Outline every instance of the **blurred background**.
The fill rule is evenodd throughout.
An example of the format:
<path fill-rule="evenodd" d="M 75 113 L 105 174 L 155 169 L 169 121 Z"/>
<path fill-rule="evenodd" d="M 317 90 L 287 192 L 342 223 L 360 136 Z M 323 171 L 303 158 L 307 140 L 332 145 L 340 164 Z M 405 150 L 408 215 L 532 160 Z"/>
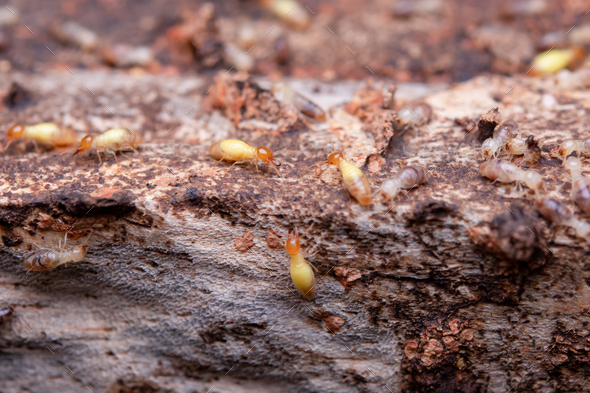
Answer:
<path fill-rule="evenodd" d="M 507 0 L 483 2 L 476 0 L 411 0 L 359 2 L 354 0 L 235 0 L 211 2 L 196 0 L 13 0 L 0 3 L 0 73 L 15 70 L 30 72 L 70 68 L 95 69 L 115 67 L 137 72 L 176 74 L 214 73 L 223 69 L 242 70 L 275 78 L 286 76 L 328 79 L 390 78 L 397 81 L 444 82 L 463 81 L 483 73 L 527 73 L 536 55 L 551 48 L 572 50 L 574 54 L 566 66 L 573 69 L 584 65 L 586 51 L 590 48 L 590 4 L 583 0 Z"/>

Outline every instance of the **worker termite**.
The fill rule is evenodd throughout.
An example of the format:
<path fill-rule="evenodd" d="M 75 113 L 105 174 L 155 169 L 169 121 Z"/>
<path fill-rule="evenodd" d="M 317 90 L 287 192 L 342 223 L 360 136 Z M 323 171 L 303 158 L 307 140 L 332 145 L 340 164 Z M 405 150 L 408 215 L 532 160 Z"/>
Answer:
<path fill-rule="evenodd" d="M 273 157 L 272 151 L 266 147 L 262 146 L 258 147 L 253 147 L 242 141 L 233 139 L 229 139 L 214 143 L 208 151 L 215 159 L 223 161 L 232 162 L 235 164 L 239 164 L 245 162 L 255 163 L 257 169 L 258 171 L 258 160 L 271 164 L 280 176 L 280 173 L 276 167 L 280 167 L 281 163 Z"/>
<path fill-rule="evenodd" d="M 370 204 L 372 200 L 370 185 L 365 174 L 355 165 L 345 160 L 343 154 L 340 152 L 335 152 L 330 155 L 326 161 L 328 164 L 337 166 L 342 175 L 344 185 L 347 190 L 362 206 L 366 206 Z"/>
<path fill-rule="evenodd" d="M 520 133 L 518 125 L 514 120 L 508 120 L 501 124 L 494 132 L 492 138 L 488 138 L 483 142 L 481 150 L 484 159 L 497 158 L 507 141 L 520 137 Z"/>
<path fill-rule="evenodd" d="M 384 198 L 390 198 L 392 202 L 402 189 L 411 189 L 427 181 L 428 177 L 428 173 L 425 167 L 417 165 L 415 166 L 409 166 L 401 169 L 396 174 L 393 179 L 389 179 L 383 182 L 379 191 Z"/>
<path fill-rule="evenodd" d="M 312 119 L 319 121 L 326 121 L 326 114 L 324 110 L 310 100 L 294 90 L 287 84 L 281 82 L 274 84 L 271 90 L 274 94 L 278 96 L 277 98 L 292 105 L 300 112 L 304 115 Z"/>
<path fill-rule="evenodd" d="M 590 139 L 585 140 L 566 140 L 562 142 L 559 146 L 558 153 L 563 163 L 565 163 L 565 158 L 576 151 L 579 158 L 581 154 L 585 156 L 590 156 Z"/>
<path fill-rule="evenodd" d="M 287 24 L 296 29 L 303 31 L 307 29 L 311 23 L 311 17 L 309 12 L 296 0 L 259 0 L 263 7 L 269 10 L 282 19 Z"/>
<path fill-rule="evenodd" d="M 418 132 L 418 128 L 429 123 L 433 115 L 433 109 L 429 104 L 423 103 L 417 103 L 419 104 L 412 105 L 411 108 L 407 106 L 399 111 L 396 118 L 397 124 L 396 129 L 400 131 L 400 135 L 404 133 L 409 129 L 414 129 L 417 136 Z"/>
<path fill-rule="evenodd" d="M 297 228 L 290 228 L 288 234 L 286 245 L 286 250 L 291 259 L 290 270 L 291 277 L 294 284 L 301 294 L 308 299 L 309 299 L 315 296 L 315 284 L 316 286 L 315 276 L 311 266 L 309 264 L 305 259 L 303 254 L 300 249 L 300 243 L 297 232 Z"/>
<path fill-rule="evenodd" d="M 134 149 L 142 143 L 142 137 L 137 133 L 135 133 L 128 129 L 116 128 L 95 136 L 91 135 L 87 135 L 80 140 L 80 145 L 73 155 L 89 150 L 91 148 L 95 148 L 99 159 L 99 162 L 102 163 L 100 152 L 112 152 L 116 160 L 116 151 L 124 150 L 129 148 Z"/>
<path fill-rule="evenodd" d="M 412 105 L 411 108 L 407 106 L 398 112 L 398 116 L 397 120 L 399 124 L 412 126 L 419 127 L 424 125 L 428 123 L 432 118 L 433 112 L 432 108 L 429 104 L 423 103 L 417 103 L 419 104 Z"/>
<path fill-rule="evenodd" d="M 493 159 L 492 160 L 483 162 L 480 167 L 480 173 L 484 176 L 492 180 L 504 183 L 509 183 L 516 182 L 519 184 L 523 183 L 532 190 L 537 191 L 542 187 L 543 181 L 541 175 L 535 171 L 527 171 L 523 170 L 516 165 L 505 160 Z"/>
<path fill-rule="evenodd" d="M 539 198 L 535 200 L 535 206 L 540 214 L 548 220 L 556 224 L 570 227 L 574 229 L 578 237 L 583 238 L 587 237 L 590 233 L 590 224 L 584 221 L 577 219 L 567 207 L 555 200 L 550 198 Z"/>
<path fill-rule="evenodd" d="M 590 180 L 586 178 L 582 175 L 582 164 L 581 160 L 575 157 L 569 157 L 565 162 L 565 166 L 570 172 L 572 180 L 572 189 L 571 194 L 572 198 L 585 213 L 590 215 Z"/>
<path fill-rule="evenodd" d="M 59 241 L 57 250 L 50 249 L 49 251 L 40 251 L 26 258 L 23 266 L 30 271 L 41 271 L 52 270 L 63 264 L 70 262 L 79 262 L 84 258 L 87 252 L 88 246 L 86 245 L 92 233 L 90 233 L 83 244 L 75 246 L 71 249 L 67 249 L 67 232 L 65 233 L 63 246 Z"/>
<path fill-rule="evenodd" d="M 76 134 L 69 128 L 59 126 L 53 123 L 42 123 L 29 126 L 24 126 L 20 124 L 16 124 L 8 129 L 5 140 L 7 143 L 3 150 L 6 150 L 12 142 L 20 138 L 31 140 L 35 143 L 38 142 L 51 147 L 59 147 L 68 146 L 76 142 Z"/>

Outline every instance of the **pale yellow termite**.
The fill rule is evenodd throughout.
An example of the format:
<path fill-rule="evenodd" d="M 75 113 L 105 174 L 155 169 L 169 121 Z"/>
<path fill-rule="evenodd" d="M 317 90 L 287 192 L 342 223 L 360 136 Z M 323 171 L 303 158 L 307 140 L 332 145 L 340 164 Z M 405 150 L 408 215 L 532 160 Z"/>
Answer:
<path fill-rule="evenodd" d="M 508 183 L 517 182 L 518 184 L 523 183 L 536 192 L 542 187 L 543 182 L 542 177 L 538 172 L 530 170 L 528 171 L 523 170 L 516 165 L 508 161 L 496 159 L 491 159 L 493 160 L 483 162 L 480 167 L 480 173 L 484 176 L 492 180 L 504 183 Z"/>
<path fill-rule="evenodd" d="M 282 164 L 274 158 L 271 150 L 263 146 L 259 147 L 253 147 L 242 141 L 233 139 L 229 139 L 214 143 L 208 151 L 215 159 L 234 163 L 251 162 L 254 162 L 258 171 L 257 159 L 273 165 L 276 171 L 280 174 L 277 168 Z"/>
<path fill-rule="evenodd" d="M 130 148 L 134 149 L 142 143 L 142 139 L 138 132 L 135 133 L 128 129 L 117 128 L 115 129 L 111 129 L 101 134 L 95 136 L 91 135 L 86 135 L 80 142 L 80 146 L 74 153 L 74 155 L 88 150 L 91 148 L 95 148 L 101 164 L 102 162 L 100 152 L 110 151 L 114 153 L 118 151 Z"/>
<path fill-rule="evenodd" d="M 308 299 L 309 299 L 315 296 L 315 284 L 316 286 L 315 276 L 311 266 L 305 259 L 300 247 L 300 243 L 297 232 L 297 228 L 290 228 L 288 234 L 286 245 L 286 250 L 291 259 L 290 270 L 291 277 L 294 284 L 301 294 Z"/>
<path fill-rule="evenodd" d="M 330 155 L 326 161 L 328 164 L 337 166 L 341 172 L 343 179 L 344 186 L 349 192 L 362 206 L 366 206 L 370 204 L 372 200 L 370 185 L 366 176 L 357 166 L 345 160 L 343 154 L 340 152 L 335 152 Z"/>
<path fill-rule="evenodd" d="M 426 168 L 422 166 L 417 165 L 415 166 L 410 166 L 400 169 L 394 177 L 393 179 L 389 179 L 383 182 L 379 191 L 384 198 L 390 198 L 392 202 L 402 189 L 411 189 L 425 182 L 428 178 L 428 172 Z"/>
<path fill-rule="evenodd" d="M 59 147 L 68 146 L 76 142 L 76 134 L 69 128 L 59 126 L 53 123 L 42 123 L 29 126 L 24 126 L 21 124 L 16 124 L 9 128 L 5 140 L 7 144 L 4 148 L 5 151 L 13 141 L 21 138 L 31 140 L 36 143 L 37 142 L 53 147 Z"/>
<path fill-rule="evenodd" d="M 67 249 L 66 245 L 67 241 L 67 233 L 65 234 L 63 246 L 59 241 L 58 249 L 56 250 L 51 249 L 48 251 L 40 251 L 27 258 L 24 263 L 24 267 L 30 271 L 41 271 L 52 270 L 63 264 L 70 262 L 79 262 L 85 257 L 88 248 L 86 244 L 92 233 L 91 233 L 83 244 L 75 246 L 71 249 Z"/>

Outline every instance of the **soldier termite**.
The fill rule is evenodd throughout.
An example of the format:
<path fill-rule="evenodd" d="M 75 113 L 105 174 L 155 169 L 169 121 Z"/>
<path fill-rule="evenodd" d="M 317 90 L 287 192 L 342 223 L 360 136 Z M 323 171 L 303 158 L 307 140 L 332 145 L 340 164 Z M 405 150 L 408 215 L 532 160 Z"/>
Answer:
<path fill-rule="evenodd" d="M 324 110 L 310 100 L 294 90 L 287 84 L 282 82 L 274 84 L 271 90 L 279 99 L 292 105 L 300 112 L 310 118 L 319 121 L 326 121 L 326 114 Z"/>
<path fill-rule="evenodd" d="M 355 165 L 345 160 L 343 154 L 340 152 L 335 152 L 330 155 L 326 161 L 328 164 L 337 166 L 341 173 L 343 178 L 343 182 L 346 189 L 362 206 L 366 206 L 370 204 L 372 200 L 370 185 L 365 174 Z"/>
<path fill-rule="evenodd" d="M 558 153 L 563 163 L 565 163 L 565 158 L 576 151 L 579 158 L 581 154 L 585 156 L 590 155 L 590 138 L 585 140 L 566 140 L 561 143 L 559 147 Z"/>
<path fill-rule="evenodd" d="M 493 137 L 485 140 L 482 145 L 482 154 L 484 159 L 497 158 L 500 152 L 508 140 L 521 137 L 518 125 L 514 120 L 508 120 L 502 124 L 493 132 Z"/>
<path fill-rule="evenodd" d="M 31 140 L 52 147 L 62 147 L 72 145 L 76 140 L 76 134 L 69 128 L 59 126 L 53 123 L 42 123 L 29 126 L 24 126 L 20 124 L 16 124 L 9 128 L 4 141 L 7 143 L 3 150 L 6 150 L 12 142 L 20 138 Z"/>
<path fill-rule="evenodd" d="M 300 247 L 300 243 L 297 232 L 297 228 L 290 228 L 288 234 L 286 245 L 286 250 L 291 259 L 290 270 L 291 277 L 294 284 L 299 291 L 305 298 L 309 299 L 315 296 L 315 284 L 316 286 L 315 276 L 311 266 L 305 259 Z"/>
<path fill-rule="evenodd" d="M 569 157 L 565 162 L 565 167 L 570 171 L 572 182 L 572 187 L 571 194 L 572 198 L 586 214 L 590 215 L 590 180 L 582 175 L 582 164 L 581 160 L 575 157 Z"/>
<path fill-rule="evenodd" d="M 253 147 L 242 141 L 233 139 L 229 139 L 214 143 L 208 151 L 215 159 L 230 162 L 237 164 L 245 162 L 255 163 L 257 169 L 258 171 L 258 160 L 271 164 L 280 176 L 280 173 L 276 167 L 280 167 L 281 163 L 273 157 L 272 151 L 266 147 Z"/>
<path fill-rule="evenodd" d="M 88 150 L 91 148 L 95 148 L 99 159 L 99 162 L 102 163 L 100 152 L 112 151 L 113 153 L 130 148 L 134 149 L 142 143 L 142 137 L 137 133 L 135 133 L 128 129 L 117 128 L 115 129 L 111 129 L 101 134 L 95 136 L 91 135 L 86 135 L 80 142 L 80 146 L 74 153 L 74 155 Z"/>
<path fill-rule="evenodd" d="M 88 246 L 86 245 L 92 233 L 90 233 L 83 244 L 75 246 L 69 250 L 67 247 L 67 232 L 65 233 L 63 246 L 59 241 L 57 250 L 50 249 L 49 251 L 39 251 L 27 258 L 24 263 L 25 268 L 30 271 L 41 271 L 52 270 L 63 264 L 70 262 L 79 262 L 84 258 L 87 252 Z"/>
<path fill-rule="evenodd" d="M 523 183 L 532 190 L 537 191 L 542 187 L 543 181 L 541 175 L 535 171 L 527 171 L 523 170 L 516 165 L 508 161 L 496 159 L 491 159 L 493 160 L 483 162 L 480 167 L 480 173 L 484 176 L 492 180 L 504 183 L 509 183 L 516 182 L 519 184 Z"/>
<path fill-rule="evenodd" d="M 575 217 L 571 211 L 566 206 L 551 198 L 537 198 L 535 201 L 535 206 L 541 215 L 550 221 L 557 225 L 567 226 L 573 228 L 576 232 L 577 236 L 581 238 L 586 238 L 590 233 L 590 224 Z"/>
<path fill-rule="evenodd" d="M 410 166 L 400 169 L 396 174 L 393 179 L 389 179 L 383 182 L 379 191 L 384 198 L 390 198 L 392 202 L 402 189 L 411 189 L 427 181 L 428 177 L 428 173 L 426 168 L 422 166 L 417 165 L 415 166 Z"/>

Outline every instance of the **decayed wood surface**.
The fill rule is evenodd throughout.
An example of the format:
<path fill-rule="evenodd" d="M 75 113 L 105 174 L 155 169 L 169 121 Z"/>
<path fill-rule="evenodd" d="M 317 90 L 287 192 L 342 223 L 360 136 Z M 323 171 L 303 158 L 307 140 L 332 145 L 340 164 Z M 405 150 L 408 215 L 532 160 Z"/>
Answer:
<path fill-rule="evenodd" d="M 0 81 L 4 91 L 16 80 L 32 94 L 28 106 L 0 111 L 2 130 L 15 122 L 56 121 L 83 133 L 125 126 L 142 133 L 147 145 L 140 154 L 105 158 L 102 167 L 93 153 L 75 159 L 60 152 L 35 152 L 34 147 L 17 144 L 0 158 L 1 307 L 10 306 L 16 315 L 0 324 L 0 392 L 109 391 L 239 392 L 530 391 L 587 391 L 590 361 L 588 244 L 563 228 L 552 227 L 534 211 L 531 192 L 485 181 L 478 173 L 480 159 L 470 147 L 471 138 L 454 119 L 477 118 L 497 106 L 503 119 L 514 118 L 526 134 L 551 137 L 538 170 L 545 176 L 545 192 L 569 204 L 569 177 L 548 151 L 563 139 L 587 137 L 590 93 L 579 88 L 564 90 L 552 79 L 484 77 L 452 87 L 398 86 L 398 103 L 423 96 L 435 109 L 435 120 L 417 132 L 409 131 L 376 148 L 378 120 L 361 120 L 342 109 L 359 84 L 293 83 L 332 112 L 325 124 L 301 124 L 283 129 L 267 118 L 249 119 L 210 107 L 223 97 L 222 80 L 78 72 L 36 76 L 15 74 Z M 392 210 L 378 201 L 365 209 L 349 199 L 332 168 L 318 176 L 311 166 L 331 153 L 330 139 L 353 161 L 362 166 L 374 188 L 404 165 L 421 164 L 431 169 L 429 182 L 398 197 Z M 233 167 L 213 161 L 205 151 L 213 141 L 233 136 L 274 150 L 282 164 L 283 179 L 263 164 L 260 172 L 248 165 Z M 317 297 L 307 302 L 294 289 L 288 273 L 289 257 L 272 233 L 284 240 L 289 225 L 310 231 L 301 244 L 317 254 L 310 259 L 317 269 Z M 73 224 L 69 244 L 80 244 L 93 227 L 88 255 L 82 262 L 48 272 L 28 272 L 22 266 L 23 256 L 39 247 L 54 247 Z M 159 144 L 174 141 L 177 150 L 171 154 Z M 366 158 L 380 150 L 384 159 Z"/>

